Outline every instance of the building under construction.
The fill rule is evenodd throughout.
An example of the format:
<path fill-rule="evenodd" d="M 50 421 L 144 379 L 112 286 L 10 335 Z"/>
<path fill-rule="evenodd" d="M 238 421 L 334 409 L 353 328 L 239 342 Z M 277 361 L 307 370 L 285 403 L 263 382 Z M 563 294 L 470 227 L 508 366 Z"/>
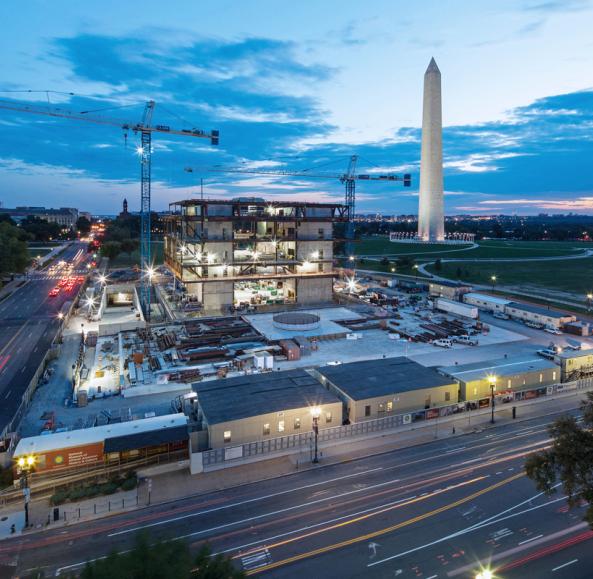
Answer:
<path fill-rule="evenodd" d="M 312 304 L 330 301 L 332 297 L 334 238 L 334 223 L 348 221 L 348 208 L 340 204 L 274 201 L 270 202 L 260 198 L 241 198 L 232 200 L 187 200 L 170 204 L 170 215 L 166 218 L 165 261 L 188 292 L 201 303 L 205 312 L 212 313 L 227 312 L 230 308 L 257 307 L 291 304 Z"/>

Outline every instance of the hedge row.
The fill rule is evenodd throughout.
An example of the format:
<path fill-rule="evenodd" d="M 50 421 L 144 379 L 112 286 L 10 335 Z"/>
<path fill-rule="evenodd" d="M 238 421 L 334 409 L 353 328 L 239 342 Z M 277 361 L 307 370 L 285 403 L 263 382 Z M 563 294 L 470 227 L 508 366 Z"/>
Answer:
<path fill-rule="evenodd" d="M 61 490 L 56 492 L 50 499 L 52 505 L 59 505 L 69 501 L 77 501 L 95 497 L 101 495 L 109 495 L 113 494 L 119 490 L 127 491 L 136 488 L 138 481 L 135 473 L 131 473 L 125 477 L 112 478 L 109 482 L 86 486 L 80 486 L 74 487 L 68 490 Z"/>

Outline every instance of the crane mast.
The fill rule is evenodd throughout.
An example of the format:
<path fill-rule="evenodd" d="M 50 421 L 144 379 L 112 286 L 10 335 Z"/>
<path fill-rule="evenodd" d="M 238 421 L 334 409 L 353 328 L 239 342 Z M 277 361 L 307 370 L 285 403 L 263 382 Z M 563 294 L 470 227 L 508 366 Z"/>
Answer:
<path fill-rule="evenodd" d="M 141 212 L 140 245 L 141 263 L 140 302 L 147 320 L 150 320 L 151 310 L 151 289 L 153 272 L 151 254 L 151 172 L 152 150 L 151 142 L 153 133 L 164 133 L 180 136 L 209 139 L 212 145 L 219 145 L 219 130 L 214 130 L 207 132 L 196 128 L 188 129 L 173 129 L 166 125 L 152 125 L 152 119 L 156 103 L 152 99 L 145 104 L 141 122 L 131 123 L 120 119 L 92 115 L 93 111 L 72 111 L 53 106 L 32 105 L 18 102 L 0 99 L 0 109 L 86 122 L 102 125 L 119 127 L 126 132 L 130 130 L 136 134 L 140 133 L 141 145 L 138 149 L 141 167 L 141 201 L 140 206 Z"/>

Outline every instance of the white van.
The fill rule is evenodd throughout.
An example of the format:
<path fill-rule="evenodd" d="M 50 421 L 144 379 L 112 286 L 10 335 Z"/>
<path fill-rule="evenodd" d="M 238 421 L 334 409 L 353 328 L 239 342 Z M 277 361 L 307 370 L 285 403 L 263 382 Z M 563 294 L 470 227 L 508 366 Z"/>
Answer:
<path fill-rule="evenodd" d="M 457 336 L 453 337 L 453 341 L 458 343 L 467 345 L 476 346 L 478 345 L 478 340 L 471 337 L 467 335 L 459 335 L 461 336 Z"/>
<path fill-rule="evenodd" d="M 431 342 L 436 346 L 446 348 L 452 348 L 453 344 L 451 340 L 449 339 L 438 339 Z"/>

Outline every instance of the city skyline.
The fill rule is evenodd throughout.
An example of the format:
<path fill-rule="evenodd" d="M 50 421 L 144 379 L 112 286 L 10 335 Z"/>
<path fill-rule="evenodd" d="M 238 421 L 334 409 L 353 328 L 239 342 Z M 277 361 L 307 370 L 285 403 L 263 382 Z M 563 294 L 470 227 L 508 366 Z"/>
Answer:
<path fill-rule="evenodd" d="M 443 72 L 443 143 L 446 214 L 487 214 L 590 213 L 593 209 L 593 179 L 587 170 L 592 149 L 593 107 L 589 30 L 593 17 L 591 1 L 502 3 L 477 2 L 469 9 L 455 3 L 447 13 L 434 1 L 415 7 L 379 1 L 365 8 L 347 2 L 339 12 L 331 1 L 313 10 L 311 2 L 292 8 L 290 18 L 276 13 L 262 0 L 250 11 L 234 5 L 180 3 L 170 14 L 162 14 L 157 3 L 148 2 L 142 11 L 115 3 L 91 15 L 66 3 L 35 3 L 34 16 L 17 13 L 1 42 L 6 61 L 1 97 L 43 103 L 47 94 L 9 91 L 49 89 L 72 94 L 50 94 L 51 103 L 78 111 L 127 105 L 108 114 L 137 122 L 145 99 L 156 99 L 155 122 L 186 126 L 221 130 L 220 148 L 163 136 L 154 138 L 153 207 L 162 211 L 171 202 L 199 193 L 199 177 L 204 176 L 204 194 L 211 198 L 257 195 L 265 198 L 336 202 L 344 197 L 340 182 L 248 175 L 237 176 L 202 172 L 184 173 L 184 166 L 218 165 L 288 169 L 323 166 L 339 173 L 346 169 L 348 155 L 359 154 L 361 171 L 412 172 L 413 186 L 407 191 L 395 184 L 358 184 L 356 212 L 415 213 L 418 201 L 422 79 L 427 62 L 434 56 Z M 124 196 L 134 212 L 139 206 L 139 170 L 133 137 L 126 147 L 120 130 L 1 111 L 0 198 L 5 207 L 20 205 L 73 206 L 99 214 L 116 213 Z"/>

